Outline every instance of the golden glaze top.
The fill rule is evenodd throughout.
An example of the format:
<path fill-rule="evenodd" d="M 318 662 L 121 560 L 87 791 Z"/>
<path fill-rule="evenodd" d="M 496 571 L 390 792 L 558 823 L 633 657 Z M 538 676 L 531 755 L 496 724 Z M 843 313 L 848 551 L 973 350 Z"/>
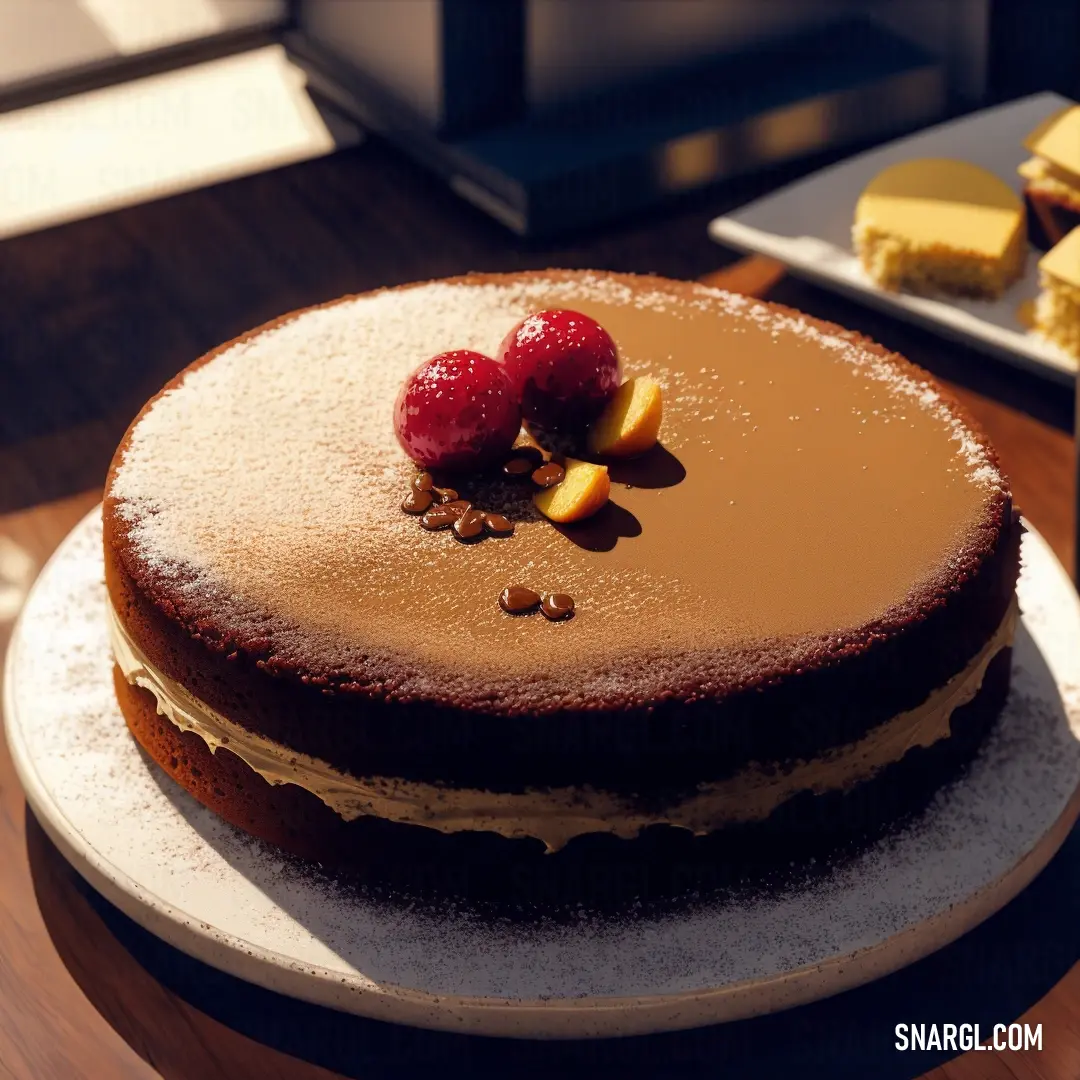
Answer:
<path fill-rule="evenodd" d="M 193 628 L 203 619 L 230 648 L 257 640 L 273 666 L 314 676 L 350 673 L 363 688 L 424 697 L 461 685 L 492 703 L 525 697 L 534 708 L 653 698 L 692 684 L 706 692 L 754 655 L 784 667 L 801 648 L 843 650 L 846 635 L 901 627 L 917 599 L 948 588 L 1007 494 L 991 452 L 918 370 L 843 332 L 771 306 L 663 279 L 550 272 L 434 283 L 351 298 L 271 324 L 193 365 L 140 413 L 119 451 L 110 475 L 106 513 L 131 575 Z M 603 515 L 572 532 L 536 516 L 511 488 L 476 491 L 486 509 L 504 510 L 519 521 L 514 537 L 464 547 L 446 533 L 428 534 L 399 509 L 412 470 L 393 438 L 391 408 L 399 383 L 415 365 L 437 352 L 464 347 L 492 353 L 511 326 L 530 310 L 569 306 L 599 319 L 618 343 L 626 374 L 652 374 L 664 387 L 663 451 L 613 471 L 612 503 Z M 565 624 L 504 615 L 496 598 L 510 584 L 573 594 L 578 614 Z"/>

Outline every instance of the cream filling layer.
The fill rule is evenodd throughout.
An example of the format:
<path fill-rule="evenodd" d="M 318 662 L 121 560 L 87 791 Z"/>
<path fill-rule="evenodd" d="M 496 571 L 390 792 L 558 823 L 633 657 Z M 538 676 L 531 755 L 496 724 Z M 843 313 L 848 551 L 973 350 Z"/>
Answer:
<path fill-rule="evenodd" d="M 249 731 L 218 713 L 150 663 L 109 604 L 108 620 L 115 661 L 128 683 L 147 689 L 156 699 L 157 711 L 181 730 L 195 732 L 213 752 L 225 746 L 270 784 L 293 783 L 311 792 L 347 821 L 366 815 L 432 828 L 442 832 L 491 831 L 509 838 L 537 837 L 552 853 L 582 833 L 605 832 L 630 839 L 652 824 L 668 824 L 702 835 L 731 823 L 763 820 L 785 801 L 804 790 L 817 794 L 846 788 L 869 779 L 915 746 L 928 746 L 949 736 L 952 712 L 976 697 L 992 657 L 1012 643 L 1018 612 L 1015 598 L 1000 626 L 974 659 L 945 685 L 933 691 L 922 704 L 880 725 L 860 740 L 825 752 L 819 759 L 798 762 L 784 772 L 754 763 L 726 780 L 702 784 L 682 800 L 655 812 L 642 812 L 625 796 L 585 786 L 511 793 L 462 788 L 383 777 L 355 777 L 327 763 Z"/>

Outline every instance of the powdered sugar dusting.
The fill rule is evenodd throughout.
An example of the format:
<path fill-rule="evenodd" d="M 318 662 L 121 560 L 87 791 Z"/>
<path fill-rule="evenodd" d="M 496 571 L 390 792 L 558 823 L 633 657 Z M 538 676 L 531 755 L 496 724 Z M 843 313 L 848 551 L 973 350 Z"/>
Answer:
<path fill-rule="evenodd" d="M 803 318 L 778 312 L 773 308 L 721 291 L 702 287 L 700 291 L 714 298 L 729 310 L 740 311 L 755 323 L 769 327 L 775 333 L 789 332 L 816 342 L 825 348 L 835 352 L 847 363 L 877 381 L 887 383 L 896 393 L 913 398 L 919 406 L 951 429 L 953 441 L 958 443 L 958 454 L 968 468 L 971 482 L 988 490 L 1003 490 L 1005 481 L 985 446 L 978 441 L 964 422 L 955 415 L 928 380 L 915 378 L 897 366 L 893 360 L 876 355 L 848 337 L 824 332 Z M 743 301 L 732 305 L 731 300 Z"/>
<path fill-rule="evenodd" d="M 355 524 L 357 512 L 378 512 L 399 491 L 402 460 L 391 427 L 389 408 L 406 373 L 448 345 L 490 353 L 507 329 L 542 302 L 591 300 L 661 311 L 677 300 L 659 291 L 636 292 L 623 282 L 598 276 L 504 286 L 432 284 L 364 296 L 307 312 L 232 348 L 186 376 L 181 386 L 165 394 L 140 420 L 112 487 L 143 556 L 163 567 L 179 562 L 196 567 L 213 566 L 220 536 L 299 513 L 347 528 Z M 716 308 L 768 327 L 775 333 L 795 333 L 839 354 L 841 359 L 908 396 L 949 426 L 974 484 L 1000 487 L 1002 477 L 984 449 L 926 380 L 918 381 L 850 340 L 827 334 L 805 321 L 730 293 L 699 286 L 697 306 Z M 219 456 L 200 457 L 196 465 L 175 450 L 234 433 L 238 435 Z M 400 532 L 410 524 L 395 516 Z"/>
<path fill-rule="evenodd" d="M 1080 777 L 1080 612 L 1063 571 L 1036 534 L 1024 537 L 1025 570 L 1018 590 L 1025 618 L 1014 656 L 1013 691 L 996 729 L 965 779 L 945 792 L 914 828 L 874 848 L 846 868 L 807 885 L 739 901 L 711 900 L 675 914 L 640 913 L 614 918 L 583 910 L 572 924 L 499 920 L 449 906 L 435 912 L 363 898 L 315 875 L 298 873 L 273 851 L 227 826 L 156 770 L 131 740 L 114 701 L 101 576 L 99 520 L 92 514 L 68 539 L 35 588 L 11 643 L 6 734 L 34 811 L 61 837 L 81 872 L 140 921 L 210 963 L 272 988 L 365 1015 L 411 1023 L 520 1035 L 613 1035 L 727 1019 L 807 1001 L 883 973 L 947 941 L 1008 900 L 1027 878 L 1010 874 L 1033 850 L 1032 873 L 1053 853 L 1043 839 L 1067 806 Z M 728 987 L 729 994 L 700 997 Z"/>

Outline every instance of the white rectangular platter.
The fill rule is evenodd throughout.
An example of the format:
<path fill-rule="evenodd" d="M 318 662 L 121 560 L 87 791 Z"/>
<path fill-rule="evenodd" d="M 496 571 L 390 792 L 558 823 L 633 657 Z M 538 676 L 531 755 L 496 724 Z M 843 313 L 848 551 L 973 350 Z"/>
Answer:
<path fill-rule="evenodd" d="M 866 184 L 882 169 L 899 161 L 921 157 L 960 157 L 990 170 L 1020 191 L 1023 184 L 1015 169 L 1028 155 L 1021 142 L 1040 121 L 1069 102 L 1055 93 L 1035 95 L 950 121 L 834 164 L 709 223 L 711 238 L 740 250 L 764 254 L 785 263 L 795 275 L 990 354 L 1065 385 L 1073 385 L 1078 364 L 1060 349 L 1027 330 L 1018 316 L 1020 306 L 1038 294 L 1038 252 L 1031 248 L 1025 274 L 998 302 L 928 298 L 882 290 L 867 277 L 851 250 L 851 229 L 856 201 Z"/>

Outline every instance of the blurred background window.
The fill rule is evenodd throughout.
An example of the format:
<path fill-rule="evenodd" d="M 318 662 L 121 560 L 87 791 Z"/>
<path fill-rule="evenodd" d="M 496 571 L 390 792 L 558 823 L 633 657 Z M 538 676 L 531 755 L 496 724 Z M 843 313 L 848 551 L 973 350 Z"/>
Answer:
<path fill-rule="evenodd" d="M 799 158 L 865 145 L 984 104 L 1048 88 L 1077 96 L 1080 4 L 1048 0 L 641 0 L 0 0 L 0 109 L 6 113 L 171 71 L 192 76 L 139 89 L 146 101 L 161 93 L 165 112 L 208 86 L 220 102 L 256 101 L 265 122 L 265 145 L 239 139 L 233 161 L 193 149 L 201 142 L 222 147 L 230 141 L 195 103 L 174 154 L 152 147 L 115 98 L 89 100 L 90 131 L 100 132 L 104 116 L 115 113 L 119 139 L 127 130 L 157 165 L 132 158 L 129 167 L 113 167 L 117 192 L 103 192 L 99 169 L 82 203 L 65 188 L 53 197 L 45 183 L 28 208 L 10 198 L 5 234 L 24 230 L 314 155 L 357 141 L 357 125 L 386 135 L 468 199 L 520 234 L 562 232 L 639 209 L 669 195 Z M 207 62 L 284 44 L 287 58 L 236 65 L 237 93 L 228 94 L 232 69 Z M 26 123 L 16 144 L 9 126 L 0 126 L 0 156 L 27 155 Z M 38 112 L 27 123 L 55 130 L 56 113 Z M 59 123 L 67 132 L 78 127 L 77 104 Z M 274 142 L 272 130 L 312 133 Z M 177 127 L 171 112 L 162 127 Z"/>

